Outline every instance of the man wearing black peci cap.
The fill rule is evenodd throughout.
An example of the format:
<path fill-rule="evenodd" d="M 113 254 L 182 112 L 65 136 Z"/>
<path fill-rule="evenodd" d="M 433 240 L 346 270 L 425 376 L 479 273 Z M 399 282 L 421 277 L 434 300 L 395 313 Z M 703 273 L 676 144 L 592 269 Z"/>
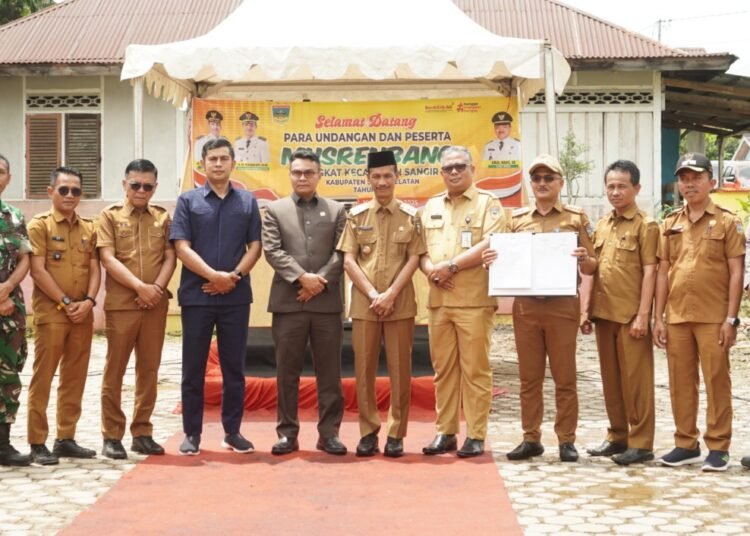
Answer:
<path fill-rule="evenodd" d="M 494 114 L 491 119 L 495 132 L 496 138 L 485 144 L 483 151 L 483 160 L 487 161 L 508 160 L 521 160 L 521 146 L 520 141 L 510 136 L 512 127 L 513 117 L 507 112 L 502 111 Z"/>
<path fill-rule="evenodd" d="M 350 315 L 353 321 L 352 342 L 355 355 L 355 368 L 361 439 L 356 450 L 357 456 L 371 456 L 378 452 L 378 434 L 381 424 L 376 401 L 376 376 L 382 340 L 384 341 L 391 391 L 387 428 L 387 439 L 383 455 L 390 457 L 403 456 L 403 439 L 406 435 L 409 415 L 411 387 L 411 358 L 415 317 L 417 311 L 412 277 L 418 265 L 420 255 L 426 253 L 420 217 L 416 208 L 395 198 L 394 194 L 399 173 L 394 153 L 390 151 L 368 153 L 367 175 L 373 194 L 373 200 L 358 205 L 350 210 L 346 226 L 338 247 L 344 254 L 344 268 L 353 282 Z"/>
<path fill-rule="evenodd" d="M 238 117 L 242 124 L 245 136 L 235 139 L 234 145 L 237 162 L 262 163 L 264 164 L 269 162 L 269 145 L 265 138 L 257 136 L 257 124 L 260 118 L 254 113 L 247 111 Z"/>

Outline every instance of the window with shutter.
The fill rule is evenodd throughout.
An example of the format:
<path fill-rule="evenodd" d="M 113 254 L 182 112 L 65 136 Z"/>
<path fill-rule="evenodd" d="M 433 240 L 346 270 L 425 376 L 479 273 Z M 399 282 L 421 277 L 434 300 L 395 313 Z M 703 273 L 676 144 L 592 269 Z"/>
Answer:
<path fill-rule="evenodd" d="M 27 193 L 30 198 L 46 197 L 47 193 L 46 189 L 49 183 L 51 171 L 61 164 L 61 114 L 40 114 L 38 115 L 28 115 L 26 119 L 26 143 L 27 151 L 26 155 L 27 183 Z"/>
<path fill-rule="evenodd" d="M 65 165 L 78 169 L 83 177 L 82 186 L 84 198 L 98 198 L 100 190 L 100 172 L 101 152 L 100 133 L 100 114 L 65 114 Z"/>

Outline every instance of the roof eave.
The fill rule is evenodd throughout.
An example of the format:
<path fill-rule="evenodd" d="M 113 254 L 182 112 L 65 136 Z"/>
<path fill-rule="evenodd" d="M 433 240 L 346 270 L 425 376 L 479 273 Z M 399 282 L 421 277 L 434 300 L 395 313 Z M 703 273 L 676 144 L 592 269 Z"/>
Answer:
<path fill-rule="evenodd" d="M 567 58 L 572 70 L 577 71 L 602 70 L 631 71 L 653 70 L 658 71 L 725 71 L 739 58 L 731 54 L 699 57 L 670 57 L 648 58 Z"/>
<path fill-rule="evenodd" d="M 103 62 L 101 63 L 36 63 L 0 64 L 0 76 L 73 76 L 114 75 L 119 76 L 122 69 L 122 62 L 114 63 Z"/>

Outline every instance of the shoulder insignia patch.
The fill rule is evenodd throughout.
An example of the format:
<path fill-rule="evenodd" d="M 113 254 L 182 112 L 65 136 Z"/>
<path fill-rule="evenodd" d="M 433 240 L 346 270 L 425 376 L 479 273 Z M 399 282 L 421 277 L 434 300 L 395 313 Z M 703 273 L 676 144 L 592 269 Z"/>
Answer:
<path fill-rule="evenodd" d="M 513 210 L 512 215 L 514 217 L 518 217 L 526 214 L 530 212 L 530 207 L 521 207 Z"/>
<path fill-rule="evenodd" d="M 734 215 L 735 215 L 735 212 L 729 209 L 717 204 L 716 207 L 724 212 Z"/>
<path fill-rule="evenodd" d="M 564 209 L 570 212 L 578 214 L 583 214 L 584 212 L 583 208 L 575 206 L 569 205 L 564 205 Z"/>
<path fill-rule="evenodd" d="M 356 216 L 366 211 L 369 207 L 368 208 L 368 203 L 364 202 L 366 203 L 361 203 L 355 206 L 350 209 L 349 214 L 352 217 Z"/>
<path fill-rule="evenodd" d="M 400 202 L 399 209 L 403 212 L 410 216 L 415 217 L 417 214 L 417 208 L 409 204 L 404 202 Z"/>
<path fill-rule="evenodd" d="M 262 141 L 266 141 L 268 140 L 264 137 L 260 136 L 258 136 L 258 139 Z"/>

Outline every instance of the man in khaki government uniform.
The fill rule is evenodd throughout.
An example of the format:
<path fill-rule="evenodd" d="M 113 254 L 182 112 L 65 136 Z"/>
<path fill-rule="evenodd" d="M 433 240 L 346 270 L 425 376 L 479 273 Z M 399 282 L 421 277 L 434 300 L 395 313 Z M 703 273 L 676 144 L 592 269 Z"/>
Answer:
<path fill-rule="evenodd" d="M 513 326 L 519 362 L 521 418 L 524 435 L 523 442 L 506 455 L 511 460 L 521 460 L 541 455 L 544 451 L 541 441 L 541 427 L 543 416 L 543 387 L 547 357 L 555 386 L 556 409 L 555 432 L 558 438 L 560 460 L 566 462 L 578 461 L 578 453 L 574 445 L 578 418 L 578 403 L 576 381 L 576 341 L 580 318 L 580 305 L 578 296 L 559 296 L 555 297 L 516 297 L 513 306 Z M 557 159 L 549 155 L 541 155 L 534 160 L 529 169 L 531 186 L 535 199 L 535 205 L 514 210 L 508 226 L 508 232 L 573 232 L 578 234 L 578 247 L 571 253 L 578 258 L 580 272 L 591 275 L 596 267 L 591 240 L 593 229 L 585 212 L 580 208 L 562 204 L 559 195 L 564 184 L 563 171 Z M 482 256 L 485 263 L 493 261 L 497 253 L 489 250 Z"/>
<path fill-rule="evenodd" d="M 239 162 L 258 163 L 267 164 L 270 158 L 269 153 L 269 146 L 267 140 L 261 136 L 257 136 L 257 125 L 259 118 L 255 113 L 249 112 L 244 112 L 239 118 L 243 125 L 244 136 L 236 139 L 234 143 L 234 147 L 236 154 L 236 160 Z"/>
<path fill-rule="evenodd" d="M 593 456 L 611 456 L 616 463 L 626 465 L 652 460 L 655 421 L 654 398 L 654 366 L 650 319 L 655 284 L 659 233 L 658 224 L 637 208 L 636 197 L 640 189 L 640 171 L 632 161 L 618 160 L 609 165 L 605 172 L 605 184 L 607 197 L 614 210 L 598 222 L 594 234 L 595 255 L 598 264 L 588 311 L 595 325 L 605 404 L 610 424 L 607 436 L 601 446 L 586 451 Z M 583 324 L 589 332 L 590 325 Z"/>
<path fill-rule="evenodd" d="M 342 255 L 335 249 L 346 222 L 344 204 L 319 196 L 316 189 L 321 177 L 320 159 L 313 151 L 303 149 L 294 152 L 290 159 L 289 175 L 293 191 L 292 195 L 268 204 L 261 233 L 264 255 L 275 272 L 270 292 L 268 310 L 273 314 L 272 329 L 277 367 L 277 441 L 272 448 L 272 455 L 284 455 L 299 449 L 298 394 L 306 347 L 310 344 L 316 379 L 319 419 L 317 448 L 333 455 L 344 455 L 348 450 L 338 437 L 344 410 L 344 402 L 341 378 L 341 353 L 343 338 Z"/>
<path fill-rule="evenodd" d="M 76 212 L 82 193 L 82 177 L 78 171 L 68 166 L 54 169 L 47 191 L 52 203 L 52 209 L 36 216 L 29 222 L 28 229 L 32 249 L 31 270 L 34 286 L 32 298 L 35 330 L 35 355 L 28 396 L 28 423 L 27 430 L 33 462 L 43 465 L 58 464 L 58 457 L 95 458 L 96 451 L 78 446 L 74 439 L 87 375 L 93 331 L 93 309 L 100 282 L 100 270 L 96 250 L 96 238 L 94 220 L 79 216 Z M 47 410 L 52 380 L 59 364 L 60 369 L 57 396 L 57 418 L 56 439 L 51 453 L 45 445 L 48 434 Z"/>
<path fill-rule="evenodd" d="M 743 283 L 745 246 L 743 227 L 739 218 L 731 212 L 714 204 L 708 194 L 716 185 L 710 161 L 703 154 L 689 153 L 680 158 L 675 171 L 679 190 L 687 204 L 665 218 L 658 254 L 659 260 L 655 298 L 653 339 L 656 345 L 667 350 L 672 408 L 675 425 L 675 448 L 658 460 L 664 465 L 677 466 L 701 462 L 697 421 L 699 376 L 698 367 L 702 369 L 706 390 L 707 402 L 705 442 L 710 451 L 701 468 L 705 471 L 723 471 L 727 469 L 732 430 L 732 399 L 728 352 L 735 342 Z"/>
<path fill-rule="evenodd" d="M 495 302 L 488 294 L 488 276 L 481 266 L 481 252 L 488 247 L 490 233 L 499 232 L 504 228 L 504 213 L 500 202 L 493 194 L 476 188 L 473 183 L 474 164 L 467 148 L 455 146 L 444 149 L 441 158 L 441 169 L 446 191 L 428 200 L 422 216 L 428 253 L 420 259 L 420 268 L 429 277 L 430 289 L 428 301 L 430 352 L 435 375 L 437 434 L 433 441 L 422 450 L 424 454 L 433 455 L 456 450 L 461 406 L 467 422 L 467 438 L 458 453 L 460 457 L 478 456 L 484 452 L 484 441 L 491 401 L 492 378 L 489 357 Z"/>
<path fill-rule="evenodd" d="M 378 450 L 378 434 L 381 424 L 376 401 L 375 384 L 382 339 L 384 341 L 390 384 L 390 406 L 387 425 L 387 439 L 383 455 L 397 458 L 404 454 L 403 439 L 406 435 L 410 405 L 412 348 L 416 311 L 415 293 L 412 278 L 421 257 L 426 252 L 420 218 L 416 208 L 396 199 L 393 194 L 400 175 L 393 151 L 368 153 L 367 174 L 374 197 L 371 201 L 356 206 L 350 210 L 346 227 L 338 247 L 344 254 L 344 268 L 353 282 L 350 313 L 353 322 L 352 335 L 361 439 L 356 450 L 357 456 L 373 456 Z"/>
<path fill-rule="evenodd" d="M 150 418 L 156 402 L 158 374 L 165 332 L 169 298 L 166 288 L 175 268 L 176 256 L 169 238 L 170 217 L 167 210 L 149 202 L 157 187 L 157 169 L 151 161 L 139 159 L 128 163 L 123 182 L 125 201 L 108 206 L 102 211 L 97 232 L 97 246 L 102 265 L 107 271 L 104 309 L 106 313 L 106 330 L 108 346 L 101 391 L 103 448 L 102 453 L 105 457 L 116 459 L 128 458 L 121 441 L 125 432 L 126 417 L 121 408 L 122 382 L 131 353 L 135 348 L 135 367 L 136 379 L 134 409 L 130 430 L 133 437 L 131 450 L 141 454 L 164 454 L 164 449 L 153 440 Z"/>

